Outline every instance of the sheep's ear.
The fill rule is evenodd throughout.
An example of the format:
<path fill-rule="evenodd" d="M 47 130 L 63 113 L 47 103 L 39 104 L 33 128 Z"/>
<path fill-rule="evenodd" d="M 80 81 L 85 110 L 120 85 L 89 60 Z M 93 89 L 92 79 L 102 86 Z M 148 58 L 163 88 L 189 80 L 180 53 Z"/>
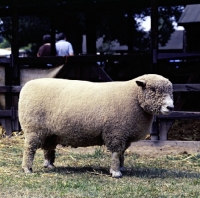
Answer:
<path fill-rule="evenodd" d="M 144 88 L 146 85 L 146 84 L 145 80 L 137 80 L 136 82 L 138 86 L 140 86 Z"/>

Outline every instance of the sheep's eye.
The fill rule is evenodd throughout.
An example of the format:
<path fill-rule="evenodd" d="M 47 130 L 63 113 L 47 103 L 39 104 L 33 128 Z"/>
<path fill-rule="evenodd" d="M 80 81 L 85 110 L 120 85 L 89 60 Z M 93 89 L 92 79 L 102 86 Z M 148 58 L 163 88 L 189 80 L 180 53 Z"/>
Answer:
<path fill-rule="evenodd" d="M 156 89 L 154 88 L 150 88 L 151 91 L 156 92 Z"/>

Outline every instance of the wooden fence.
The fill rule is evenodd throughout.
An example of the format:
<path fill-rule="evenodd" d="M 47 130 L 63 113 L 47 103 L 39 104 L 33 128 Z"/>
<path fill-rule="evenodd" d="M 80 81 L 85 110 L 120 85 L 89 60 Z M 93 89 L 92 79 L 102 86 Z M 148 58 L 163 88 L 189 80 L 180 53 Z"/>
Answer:
<path fill-rule="evenodd" d="M 111 61 L 126 61 L 134 62 L 138 58 L 132 55 L 130 56 L 96 56 L 93 58 L 86 56 L 73 57 L 67 60 L 62 57 L 35 58 L 23 58 L 19 59 L 17 63 L 18 67 L 18 71 L 12 67 L 10 63 L 12 60 L 8 58 L 4 58 L 0 60 L 0 65 L 4 65 L 5 69 L 5 85 L 0 86 L 0 94 L 5 95 L 6 99 L 6 105 L 5 109 L 0 109 L 0 116 L 3 125 L 6 131 L 7 135 L 11 135 L 12 131 L 20 131 L 20 126 L 18 120 L 18 113 L 17 109 L 18 97 L 20 91 L 22 87 L 20 84 L 16 85 L 17 80 L 20 83 L 20 69 L 33 68 L 49 69 L 51 67 L 41 66 L 41 64 L 45 64 L 50 63 L 53 65 L 53 69 L 57 65 L 65 64 L 63 68 L 57 73 L 56 77 L 61 78 L 66 78 L 75 65 L 77 65 L 92 62 L 97 62 L 100 64 L 91 64 L 89 69 L 93 71 L 101 81 L 110 81 L 112 80 L 102 68 L 103 67 L 99 66 L 102 62 Z M 151 140 L 140 141 L 140 142 L 136 144 L 143 144 L 147 145 L 160 146 L 167 144 L 185 146 L 200 147 L 200 141 L 186 141 L 188 142 L 180 141 L 167 141 L 167 134 L 171 126 L 175 120 L 180 119 L 200 119 L 200 112 L 175 111 L 167 116 L 156 116 L 154 120 L 151 136 Z M 200 84 L 173 84 L 173 92 L 200 92 Z M 18 78 L 14 85 L 12 83 L 12 77 L 14 76 Z M 79 79 L 78 75 L 80 75 L 80 69 L 78 73 L 74 72 L 75 78 Z M 147 62 L 150 61 L 150 56 L 148 55 L 145 57 Z M 81 80 L 87 80 L 87 78 L 83 79 Z M 18 73 L 18 76 L 15 74 Z M 88 73 L 85 75 L 89 75 Z"/>

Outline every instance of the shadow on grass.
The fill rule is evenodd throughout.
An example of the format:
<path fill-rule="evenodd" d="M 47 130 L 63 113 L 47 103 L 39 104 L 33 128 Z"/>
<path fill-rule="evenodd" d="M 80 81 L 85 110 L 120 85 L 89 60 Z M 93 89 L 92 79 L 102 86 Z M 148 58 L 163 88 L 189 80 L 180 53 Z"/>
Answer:
<path fill-rule="evenodd" d="M 126 176 L 135 177 L 152 178 L 173 178 L 200 178 L 200 173 L 196 172 L 180 171 L 177 169 L 172 170 L 168 169 L 152 168 L 131 168 L 122 175 Z"/>
<path fill-rule="evenodd" d="M 177 170 L 173 170 L 154 168 L 129 168 L 124 172 L 122 172 L 123 176 L 126 177 L 131 177 L 150 178 L 169 178 L 173 177 L 174 178 L 200 178 L 200 173 L 194 172 L 181 171 Z M 53 170 L 45 169 L 45 172 L 54 172 L 62 174 L 76 174 L 89 173 L 99 175 L 105 175 L 109 176 L 109 167 L 105 168 L 106 167 L 92 167 L 86 166 L 84 167 L 57 167 L 54 169 Z"/>
<path fill-rule="evenodd" d="M 109 175 L 109 168 L 100 167 L 96 168 L 98 167 L 91 167 L 87 166 L 81 167 L 68 167 L 70 166 L 65 167 L 59 166 L 61 167 L 57 167 L 54 169 L 48 169 L 46 168 L 44 169 L 46 173 L 51 172 L 51 173 L 53 172 L 61 174 L 79 174 L 79 173 L 81 174 L 85 173 L 102 174 Z"/>
<path fill-rule="evenodd" d="M 87 166 L 81 167 L 71 167 L 67 166 L 69 167 L 56 167 L 53 171 L 61 173 L 71 174 L 71 173 L 75 174 L 82 173 L 91 172 L 95 172 L 99 174 L 109 174 L 108 168 L 100 167 L 96 168 L 98 167 L 91 167 Z"/>

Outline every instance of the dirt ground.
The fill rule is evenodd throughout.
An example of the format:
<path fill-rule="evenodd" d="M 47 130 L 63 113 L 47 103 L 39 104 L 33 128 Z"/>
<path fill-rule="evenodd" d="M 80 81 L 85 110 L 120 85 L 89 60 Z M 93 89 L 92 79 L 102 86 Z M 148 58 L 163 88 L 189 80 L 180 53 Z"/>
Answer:
<path fill-rule="evenodd" d="M 185 147 L 175 146 L 168 145 L 160 147 L 146 146 L 133 146 L 129 147 L 128 151 L 136 153 L 141 155 L 145 155 L 149 157 L 153 157 L 165 155 L 174 155 L 193 154 L 199 153 L 200 155 L 200 148 L 193 148 Z"/>
<path fill-rule="evenodd" d="M 190 148 L 186 147 L 174 146 L 168 145 L 160 147 L 135 145 L 133 146 L 132 144 L 126 151 L 126 153 L 131 154 L 129 153 L 134 153 L 139 155 L 146 156 L 150 158 L 154 158 L 160 156 L 173 155 L 177 155 L 192 154 L 190 155 L 196 154 L 200 154 L 200 148 Z M 69 148 L 71 147 L 63 148 L 62 146 L 58 146 L 57 149 L 63 149 L 67 151 L 67 152 L 80 153 L 92 153 L 96 150 L 94 149 L 98 149 L 101 147 L 91 147 L 81 148 L 83 147 L 77 148 Z M 107 151 L 106 148 L 104 146 L 100 148 L 103 149 L 105 149 L 105 151 Z"/>

